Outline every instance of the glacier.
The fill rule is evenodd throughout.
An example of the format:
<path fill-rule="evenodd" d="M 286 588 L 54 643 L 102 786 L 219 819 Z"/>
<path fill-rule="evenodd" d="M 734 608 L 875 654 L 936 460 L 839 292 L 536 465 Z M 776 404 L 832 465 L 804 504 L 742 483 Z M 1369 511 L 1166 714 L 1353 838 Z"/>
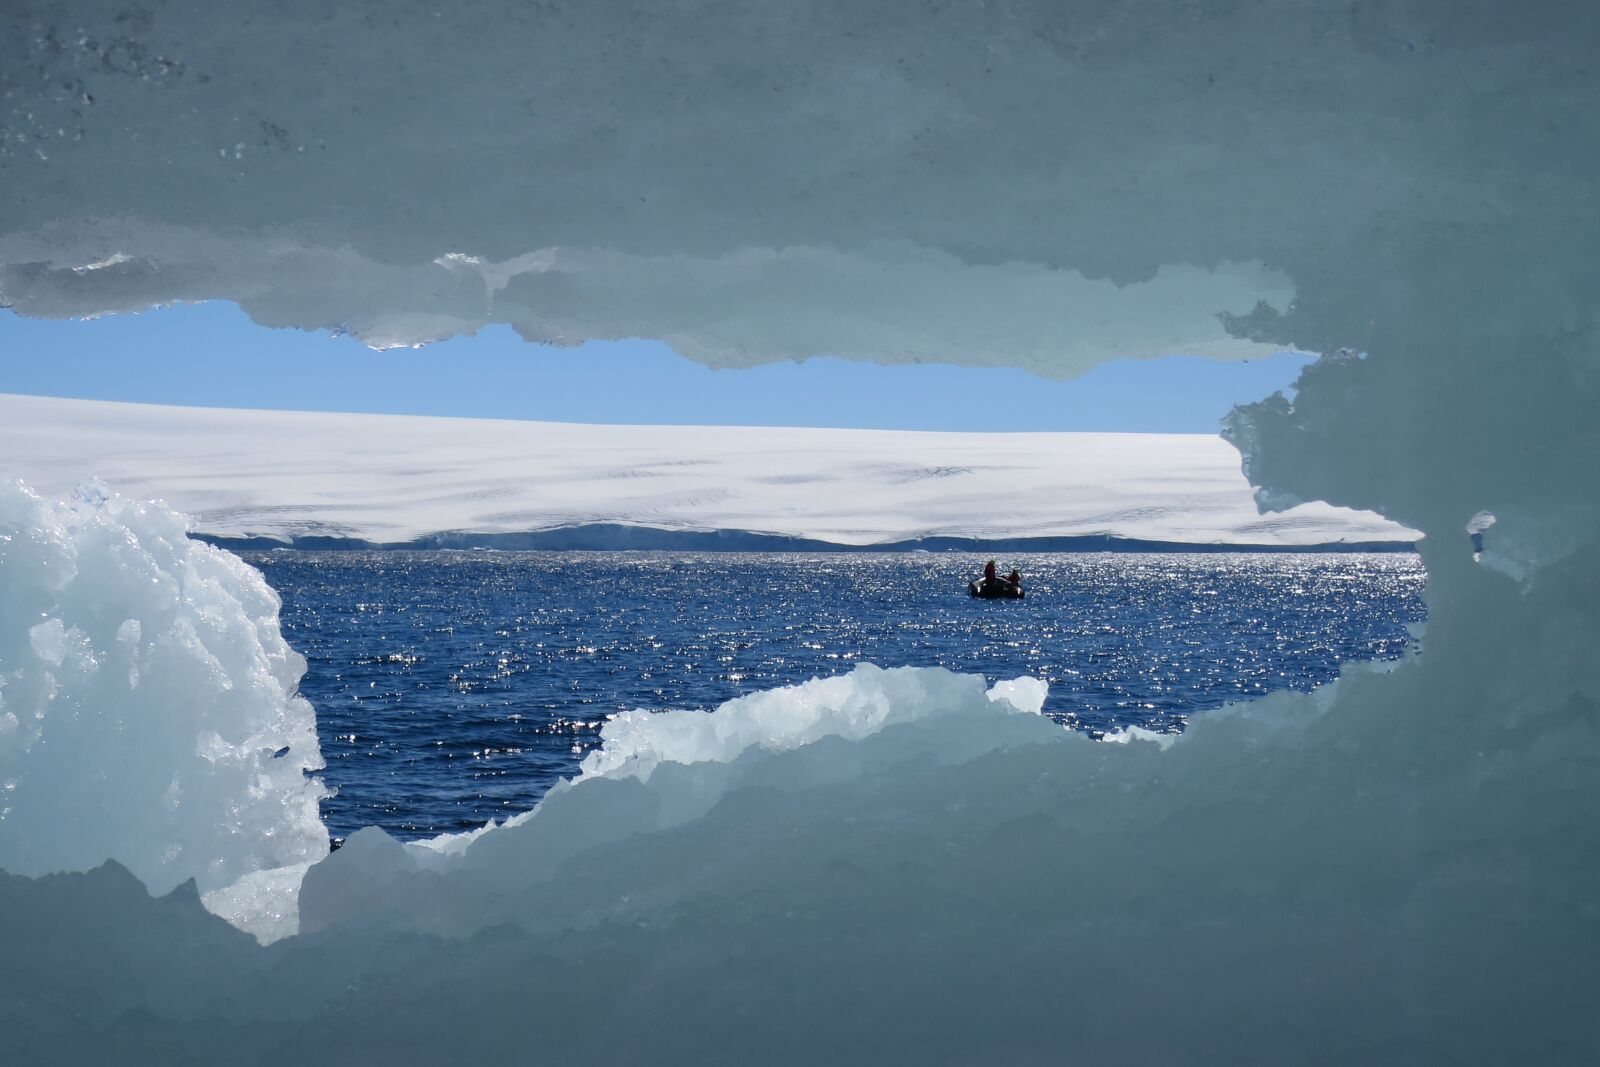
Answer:
<path fill-rule="evenodd" d="M 22 478 L 45 495 L 67 496 L 78 483 L 97 478 L 122 493 L 161 499 L 192 517 L 198 534 L 263 542 L 504 544 L 517 534 L 610 525 L 646 530 L 753 533 L 836 545 L 867 546 L 929 538 L 1099 537 L 1199 545 L 1301 546 L 1378 543 L 1404 545 L 1421 535 L 1377 515 L 1310 502 L 1270 515 L 1259 514 L 1233 448 L 1215 434 L 967 433 L 755 427 L 611 426 L 489 420 L 188 408 L 0 395 L 0 477 Z"/>
<path fill-rule="evenodd" d="M 1287 397 L 1239 408 L 1227 431 L 1266 510 L 1314 501 L 1374 511 L 1423 534 L 1430 618 L 1419 654 L 1385 671 L 1355 666 L 1315 694 L 1281 694 L 1201 718 L 1175 743 L 1093 744 L 1027 713 L 1028 696 L 942 675 L 871 671 L 768 697 L 774 707 L 882 708 L 880 727 L 767 745 L 739 728 L 723 743 L 617 735 L 617 751 L 664 754 L 647 776 L 603 772 L 574 781 L 521 821 L 423 851 L 367 831 L 304 871 L 298 933 L 265 944 L 206 910 L 284 912 L 263 865 L 223 887 L 140 881 L 135 854 L 62 857 L 56 874 L 10 866 L 38 841 L 0 838 L 0 1034 L 18 1063 L 433 1062 L 501 1058 L 619 1062 L 1593 1062 L 1600 1052 L 1588 1002 L 1600 979 L 1600 667 L 1599 294 L 1596 284 L 1600 11 L 1588 3 L 1412 0 L 935 4 L 498 3 L 202 4 L 21 1 L 0 12 L 0 301 L 28 315 L 84 316 L 197 298 L 231 298 L 265 324 L 346 328 L 376 345 L 416 343 L 504 321 L 542 343 L 638 332 L 724 366 L 808 354 L 1015 364 L 1065 376 L 1100 358 L 1191 350 L 1240 359 L 1268 344 L 1324 353 Z M 8 623 L 2 671 L 48 672 L 80 717 L 120 714 L 53 666 L 88 646 L 105 672 L 119 663 L 80 618 L 92 595 Z M 62 523 L 17 503 L 6 546 Z M 120 574 L 110 543 L 75 549 L 81 573 Z M 59 795 L 93 788 L 104 768 L 70 760 Z M 218 567 L 222 592 L 249 606 L 250 575 Z M 4 564 L 7 589 L 51 581 Z"/>

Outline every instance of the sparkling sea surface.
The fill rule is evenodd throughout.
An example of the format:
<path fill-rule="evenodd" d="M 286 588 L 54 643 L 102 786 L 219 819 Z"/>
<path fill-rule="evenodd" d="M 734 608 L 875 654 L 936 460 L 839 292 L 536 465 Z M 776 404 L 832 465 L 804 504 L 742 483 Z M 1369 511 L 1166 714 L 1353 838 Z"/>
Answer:
<path fill-rule="evenodd" d="M 284 635 L 309 661 L 301 689 L 316 709 L 327 784 L 338 792 L 322 808 L 334 839 L 374 824 L 405 840 L 469 828 L 530 808 L 556 780 L 574 773 L 608 715 L 626 709 L 710 708 L 741 694 L 849 671 L 854 664 L 940 666 L 997 680 L 1029 673 L 1050 682 L 1045 712 L 1070 727 L 1096 733 L 1130 725 L 1175 732 L 1207 708 L 1285 688 L 1308 690 L 1333 678 L 1341 661 L 1399 657 L 1410 639 L 1407 625 L 1423 620 L 1424 567 L 1411 554 L 1020 554 L 1000 559 L 1001 574 L 1016 564 L 1024 575 L 1026 600 L 975 600 L 965 590 L 984 560 L 967 554 L 805 554 L 626 552 L 277 552 L 244 553 L 282 595 Z"/>

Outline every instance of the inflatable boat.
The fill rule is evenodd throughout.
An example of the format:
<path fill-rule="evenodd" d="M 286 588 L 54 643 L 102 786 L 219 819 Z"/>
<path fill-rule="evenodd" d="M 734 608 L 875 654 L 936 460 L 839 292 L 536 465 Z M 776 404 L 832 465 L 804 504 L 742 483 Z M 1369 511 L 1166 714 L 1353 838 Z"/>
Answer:
<path fill-rule="evenodd" d="M 969 596 L 988 599 L 1021 599 L 1026 594 L 1020 585 L 1003 578 L 985 579 L 969 581 Z"/>

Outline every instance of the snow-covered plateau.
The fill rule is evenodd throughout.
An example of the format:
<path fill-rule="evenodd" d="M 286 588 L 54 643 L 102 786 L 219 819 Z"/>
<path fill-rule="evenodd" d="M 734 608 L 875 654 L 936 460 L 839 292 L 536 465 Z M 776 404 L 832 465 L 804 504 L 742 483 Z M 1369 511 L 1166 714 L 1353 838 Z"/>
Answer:
<path fill-rule="evenodd" d="M 1237 410 L 1227 430 L 1265 509 L 1312 501 L 1369 510 L 1421 533 L 1429 618 L 1419 653 L 1385 671 L 1350 665 L 1333 685 L 1206 714 L 1175 742 L 1094 743 L 1032 715 L 1034 688 L 933 672 L 865 669 L 701 716 L 618 719 L 605 757 L 527 816 L 473 838 L 405 846 L 368 829 L 322 859 L 304 773 L 318 764 L 270 590 L 160 506 L 91 493 L 67 504 L 0 489 L 0 869 L 0 1055 L 7 1063 L 1328 1063 L 1600 1063 L 1600 565 L 1600 149 L 1600 6 L 1586 0 L 1122 0 L 693 2 L 14 0 L 0 6 L 0 305 L 66 319 L 183 300 L 232 299 L 263 325 L 345 329 L 377 346 L 418 343 L 505 321 L 534 342 L 648 336 L 715 366 L 815 355 L 1006 364 L 1067 376 L 1106 358 L 1186 352 L 1241 359 L 1282 345 L 1324 354 L 1283 397 Z"/>
<path fill-rule="evenodd" d="M 1409 543 L 1419 534 L 1370 513 L 1310 502 L 1267 516 L 1258 511 L 1235 449 L 1219 436 L 1088 433 L 956 433 L 757 427 L 612 426 L 437 418 L 184 408 L 0 395 L 0 478 L 19 478 L 58 498 L 96 477 L 123 494 L 163 500 L 194 518 L 197 532 L 223 537 L 385 543 L 515 544 L 504 535 L 565 528 L 582 544 L 583 528 L 602 524 L 671 531 L 739 531 L 859 547 L 921 539 L 1108 538 L 1157 542 L 1285 547 L 1345 543 Z"/>

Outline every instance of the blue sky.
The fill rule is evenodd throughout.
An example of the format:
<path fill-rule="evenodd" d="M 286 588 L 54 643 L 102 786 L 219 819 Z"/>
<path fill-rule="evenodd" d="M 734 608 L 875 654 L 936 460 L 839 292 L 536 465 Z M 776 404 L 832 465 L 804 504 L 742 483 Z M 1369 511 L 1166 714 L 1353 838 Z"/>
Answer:
<path fill-rule="evenodd" d="M 183 405 L 442 415 L 586 422 L 835 426 L 943 430 L 1058 430 L 1148 432 L 1214 432 L 1229 407 L 1287 388 L 1310 357 L 1291 354 L 1226 365 L 1194 357 L 1116 361 L 1065 383 L 1014 370 L 933 365 L 883 366 L 823 358 L 740 370 L 711 371 L 652 341 L 592 342 L 574 350 L 529 345 L 504 326 L 416 350 L 371 351 L 349 337 L 257 327 L 233 304 L 217 302 L 83 321 L 33 320 L 0 310 L 0 392 Z"/>

